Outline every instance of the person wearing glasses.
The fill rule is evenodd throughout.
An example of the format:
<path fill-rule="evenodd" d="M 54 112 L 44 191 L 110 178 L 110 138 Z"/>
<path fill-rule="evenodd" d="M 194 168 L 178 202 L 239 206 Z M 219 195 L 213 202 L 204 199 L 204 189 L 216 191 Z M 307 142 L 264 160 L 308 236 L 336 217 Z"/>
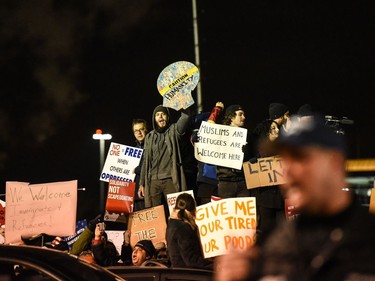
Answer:
<path fill-rule="evenodd" d="M 147 134 L 149 130 L 148 129 L 148 124 L 146 120 L 142 119 L 133 119 L 132 124 L 132 129 L 135 139 L 136 147 L 139 148 L 143 149 L 144 147 L 144 141 Z M 143 160 L 142 156 L 138 167 L 135 168 L 135 184 L 136 182 L 134 198 L 133 212 L 138 211 L 145 209 L 145 205 L 144 198 L 142 198 L 138 196 L 139 186 L 139 182 L 141 171 L 142 164 Z"/>

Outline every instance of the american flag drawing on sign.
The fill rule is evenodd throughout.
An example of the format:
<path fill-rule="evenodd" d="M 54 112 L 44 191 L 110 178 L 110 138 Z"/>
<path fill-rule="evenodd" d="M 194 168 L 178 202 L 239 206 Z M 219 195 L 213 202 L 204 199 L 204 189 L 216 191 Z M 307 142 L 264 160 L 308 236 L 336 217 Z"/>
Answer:
<path fill-rule="evenodd" d="M 73 244 L 78 238 L 80 235 L 84 230 L 87 225 L 87 223 L 86 219 L 81 220 L 77 221 L 76 226 L 76 231 L 74 235 L 68 236 L 63 239 L 68 243 L 69 249 L 71 249 Z"/>

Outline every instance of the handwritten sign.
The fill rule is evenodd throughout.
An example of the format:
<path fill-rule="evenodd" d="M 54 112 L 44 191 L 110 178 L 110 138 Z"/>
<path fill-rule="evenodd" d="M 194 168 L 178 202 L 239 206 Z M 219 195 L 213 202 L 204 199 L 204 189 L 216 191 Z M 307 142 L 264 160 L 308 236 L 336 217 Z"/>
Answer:
<path fill-rule="evenodd" d="M 284 177 L 283 176 L 282 161 L 280 157 L 267 157 L 265 158 L 259 158 L 256 163 L 253 164 L 249 162 L 245 162 L 243 165 L 244 175 L 245 173 L 246 184 L 248 189 L 264 186 L 268 186 L 279 185 L 285 183 Z"/>
<path fill-rule="evenodd" d="M 197 207 L 196 223 L 198 225 L 204 256 L 206 258 L 212 257 L 224 254 L 230 249 L 236 248 L 245 250 L 255 242 L 256 226 L 256 201 L 255 197 L 239 197 L 237 198 L 232 198 L 211 202 Z"/>
<path fill-rule="evenodd" d="M 77 198 L 77 180 L 72 181 L 38 184 L 31 184 L 23 182 L 6 182 L 6 235 L 5 233 L 6 243 L 12 243 L 20 241 L 22 236 L 28 237 L 42 233 L 59 236 L 67 236 L 75 234 L 76 220 Z"/>
<path fill-rule="evenodd" d="M 123 232 L 124 234 L 125 230 L 124 231 L 112 230 L 105 230 L 106 234 L 107 232 L 108 241 L 111 241 L 115 246 L 118 253 L 119 254 L 121 254 L 121 249 L 124 239 Z"/>
<path fill-rule="evenodd" d="M 205 121 L 203 121 L 198 132 L 198 142 L 196 142 L 194 146 L 195 158 L 200 161 L 205 163 L 238 169 L 238 170 L 242 169 L 244 153 L 242 152 L 242 148 L 246 143 L 247 133 L 247 129 L 243 128 L 210 123 Z"/>
<path fill-rule="evenodd" d="M 175 206 L 176 202 L 177 196 L 183 193 L 187 193 L 191 195 L 194 199 L 194 194 L 193 190 L 186 190 L 188 191 L 184 191 L 175 193 L 167 194 L 167 202 L 169 210 L 169 214 L 172 214 L 174 206 Z"/>
<path fill-rule="evenodd" d="M 112 142 L 110 146 L 102 172 L 100 176 L 101 181 L 109 182 L 110 179 L 114 179 L 119 180 L 131 182 L 134 181 L 135 175 L 134 170 L 139 164 L 143 151 L 142 149 L 134 147 L 124 145 Z"/>
<path fill-rule="evenodd" d="M 169 65 L 163 69 L 159 76 L 157 80 L 157 87 L 159 92 L 163 97 L 163 106 L 175 109 L 176 110 L 185 109 L 195 103 L 191 95 L 191 93 L 195 88 L 199 81 L 199 71 L 197 67 L 193 64 L 189 62 L 184 61 L 180 61 Z"/>
<path fill-rule="evenodd" d="M 106 204 L 106 212 L 104 218 L 104 220 L 108 221 L 112 221 L 126 223 L 127 221 L 127 217 L 133 210 L 134 197 L 135 187 L 135 182 L 129 182 L 111 179 L 109 182 L 108 192 Z"/>
<path fill-rule="evenodd" d="M 131 232 L 131 236 L 130 243 L 132 247 L 140 240 L 147 239 L 151 240 L 155 244 L 159 242 L 166 242 L 165 238 L 166 230 L 166 221 L 163 204 L 155 207 L 149 208 L 136 212 L 130 214 L 129 219 L 128 227 Z"/>

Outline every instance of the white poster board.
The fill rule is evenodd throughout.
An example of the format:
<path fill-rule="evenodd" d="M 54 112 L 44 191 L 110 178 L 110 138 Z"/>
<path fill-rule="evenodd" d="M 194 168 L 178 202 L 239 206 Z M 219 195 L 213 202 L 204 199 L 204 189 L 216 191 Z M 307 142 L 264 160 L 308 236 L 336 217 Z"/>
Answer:
<path fill-rule="evenodd" d="M 102 172 L 100 176 L 100 180 L 107 182 L 111 179 L 126 181 L 130 182 L 134 181 L 136 175 L 134 172 L 135 168 L 139 165 L 143 150 L 140 148 L 133 147 L 111 142 L 110 146 Z"/>
<path fill-rule="evenodd" d="M 176 200 L 178 196 L 179 195 L 183 193 L 187 193 L 191 195 L 194 199 L 194 194 L 193 190 L 188 190 L 186 191 L 179 192 L 168 194 L 167 195 L 167 202 L 169 210 L 169 214 L 172 214 L 174 206 L 175 206 Z"/>
<path fill-rule="evenodd" d="M 114 244 L 119 255 L 121 254 L 121 250 L 124 239 L 123 232 L 124 234 L 125 230 L 124 231 L 112 230 L 105 230 L 106 234 L 107 232 L 108 241 L 110 241 Z"/>
<path fill-rule="evenodd" d="M 77 196 L 77 180 L 72 181 L 38 184 L 31 184 L 23 182 L 6 182 L 6 200 L 5 227 L 6 225 L 5 239 L 6 243 L 14 243 L 21 240 L 21 236 L 28 237 L 42 233 L 59 236 L 67 236 L 75 234 L 76 222 Z"/>
<path fill-rule="evenodd" d="M 203 121 L 198 132 L 198 142 L 195 143 L 194 148 L 195 158 L 199 161 L 210 164 L 241 170 L 243 163 L 244 154 L 241 147 L 246 144 L 247 134 L 247 129 L 239 127 L 234 127 L 225 125 L 215 124 Z"/>
<path fill-rule="evenodd" d="M 236 198 L 223 199 L 218 201 L 214 201 L 197 207 L 196 222 L 199 228 L 200 238 L 205 259 L 216 256 L 225 254 L 230 249 L 236 248 L 244 250 L 254 244 L 256 232 L 256 197 L 238 197 Z"/>

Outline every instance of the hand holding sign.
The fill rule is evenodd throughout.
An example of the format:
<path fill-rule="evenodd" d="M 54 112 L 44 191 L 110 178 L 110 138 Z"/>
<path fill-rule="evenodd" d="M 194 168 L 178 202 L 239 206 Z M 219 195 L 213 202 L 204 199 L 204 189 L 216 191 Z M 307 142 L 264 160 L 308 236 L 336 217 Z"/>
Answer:
<path fill-rule="evenodd" d="M 163 69 L 159 76 L 157 80 L 157 87 L 159 92 L 163 97 L 163 106 L 171 108 L 176 110 L 185 109 L 195 103 L 191 95 L 191 93 L 195 88 L 199 81 L 199 71 L 197 67 L 193 64 L 189 62 L 184 61 L 180 61 L 172 64 Z"/>

